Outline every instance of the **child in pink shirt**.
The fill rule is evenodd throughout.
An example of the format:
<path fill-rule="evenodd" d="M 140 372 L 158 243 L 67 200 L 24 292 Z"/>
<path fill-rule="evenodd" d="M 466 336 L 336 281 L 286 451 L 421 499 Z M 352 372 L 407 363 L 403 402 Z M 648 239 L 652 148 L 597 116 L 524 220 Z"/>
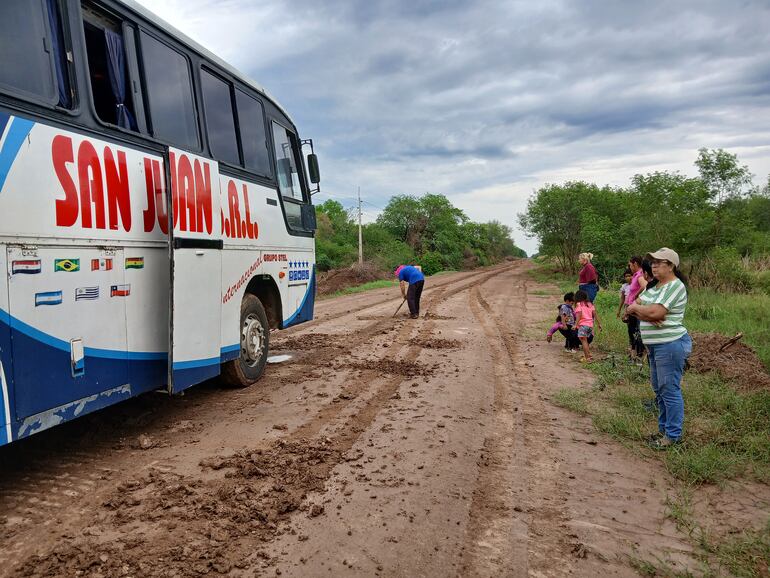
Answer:
<path fill-rule="evenodd" d="M 576 326 L 578 329 L 578 337 L 583 348 L 584 356 L 580 362 L 591 362 L 592 358 L 589 346 L 589 341 L 593 336 L 593 331 L 594 323 L 596 323 L 598 330 L 601 330 L 601 324 L 594 305 L 588 299 L 588 294 L 584 291 L 580 290 L 575 293 L 575 300 L 577 303 L 574 309 L 576 317 Z"/>

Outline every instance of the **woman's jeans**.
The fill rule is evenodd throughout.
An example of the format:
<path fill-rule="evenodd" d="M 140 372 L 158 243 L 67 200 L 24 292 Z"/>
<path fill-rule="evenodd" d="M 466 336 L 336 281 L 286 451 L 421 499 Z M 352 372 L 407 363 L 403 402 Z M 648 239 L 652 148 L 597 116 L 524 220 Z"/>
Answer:
<path fill-rule="evenodd" d="M 674 342 L 647 345 L 649 359 L 651 382 L 659 410 L 659 431 L 670 439 L 676 441 L 681 438 L 684 418 L 684 405 L 681 388 L 681 381 L 686 361 L 692 351 L 692 343 L 690 335 L 686 334 Z"/>
<path fill-rule="evenodd" d="M 596 296 L 599 290 L 598 284 L 594 283 L 586 283 L 584 284 L 579 284 L 579 290 L 585 291 L 588 296 L 588 300 L 593 303 Z"/>

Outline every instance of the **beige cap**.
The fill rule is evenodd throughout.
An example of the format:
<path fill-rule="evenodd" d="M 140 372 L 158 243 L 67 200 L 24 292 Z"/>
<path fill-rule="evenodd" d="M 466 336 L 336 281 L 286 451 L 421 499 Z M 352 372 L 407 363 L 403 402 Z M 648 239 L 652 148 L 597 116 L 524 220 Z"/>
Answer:
<path fill-rule="evenodd" d="M 664 247 L 655 252 L 649 253 L 646 256 L 647 259 L 664 260 L 668 261 L 672 263 L 678 268 L 680 262 L 678 254 L 674 250 Z"/>

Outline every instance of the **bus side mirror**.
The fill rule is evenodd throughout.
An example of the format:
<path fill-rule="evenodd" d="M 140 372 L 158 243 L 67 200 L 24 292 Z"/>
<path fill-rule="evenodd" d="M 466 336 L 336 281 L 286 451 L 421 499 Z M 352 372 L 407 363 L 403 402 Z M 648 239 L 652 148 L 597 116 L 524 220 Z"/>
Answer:
<path fill-rule="evenodd" d="M 320 183 L 320 173 L 318 161 L 316 153 L 311 153 L 307 155 L 307 158 L 309 173 L 311 183 L 316 184 Z"/>

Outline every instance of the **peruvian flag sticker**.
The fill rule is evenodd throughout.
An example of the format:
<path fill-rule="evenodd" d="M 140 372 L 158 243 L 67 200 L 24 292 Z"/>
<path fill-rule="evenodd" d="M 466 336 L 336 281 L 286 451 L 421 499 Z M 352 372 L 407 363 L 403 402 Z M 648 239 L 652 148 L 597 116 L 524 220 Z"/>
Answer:
<path fill-rule="evenodd" d="M 91 271 L 108 271 L 113 269 L 113 258 L 99 258 L 97 259 L 91 259 Z"/>

